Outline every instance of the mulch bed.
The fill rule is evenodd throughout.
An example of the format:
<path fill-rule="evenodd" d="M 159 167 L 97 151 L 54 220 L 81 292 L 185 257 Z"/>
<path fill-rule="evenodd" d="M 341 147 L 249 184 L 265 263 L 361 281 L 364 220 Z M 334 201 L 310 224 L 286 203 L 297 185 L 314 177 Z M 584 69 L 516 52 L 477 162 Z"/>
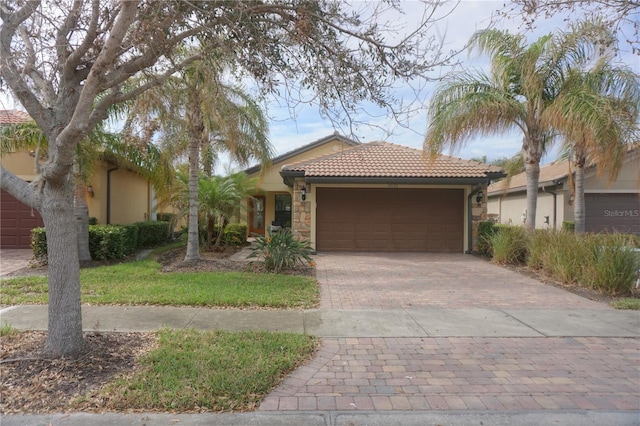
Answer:
<path fill-rule="evenodd" d="M 1 415 L 14 414 L 27 414 L 75 411 L 94 411 L 102 409 L 96 401 L 86 401 L 72 407 L 71 402 L 78 397 L 99 388 L 118 375 L 130 373 L 137 367 L 137 360 L 152 349 L 156 344 L 155 333 L 84 333 L 85 345 L 83 350 L 71 357 L 57 358 L 48 358 L 43 355 L 46 333 L 41 331 L 28 331 L 0 338 L 0 411 Z"/>

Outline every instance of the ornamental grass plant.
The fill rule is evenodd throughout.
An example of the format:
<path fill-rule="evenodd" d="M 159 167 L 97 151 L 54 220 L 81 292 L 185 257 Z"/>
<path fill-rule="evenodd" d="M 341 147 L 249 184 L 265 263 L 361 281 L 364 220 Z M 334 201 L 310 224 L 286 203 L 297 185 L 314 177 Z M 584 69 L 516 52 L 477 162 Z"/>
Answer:
<path fill-rule="evenodd" d="M 313 266 L 313 262 L 311 258 L 312 250 L 308 241 L 295 239 L 292 233 L 289 229 L 283 229 L 277 232 L 268 231 L 267 236 L 257 238 L 255 247 L 249 257 L 254 258 L 263 257 L 266 270 L 277 273 L 287 269 L 292 269 L 298 266 L 308 265 Z"/>

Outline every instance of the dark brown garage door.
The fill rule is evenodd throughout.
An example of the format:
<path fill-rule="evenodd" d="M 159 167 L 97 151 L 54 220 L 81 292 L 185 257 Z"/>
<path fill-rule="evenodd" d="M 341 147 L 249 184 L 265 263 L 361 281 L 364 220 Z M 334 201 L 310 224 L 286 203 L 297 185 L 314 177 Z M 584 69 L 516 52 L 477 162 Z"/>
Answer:
<path fill-rule="evenodd" d="M 586 220 L 586 228 L 587 232 L 613 232 L 632 233 L 640 236 L 640 194 L 585 194 Z"/>
<path fill-rule="evenodd" d="M 0 195 L 0 248 L 30 248 L 31 230 L 36 227 L 44 226 L 41 216 L 34 210 L 27 206 L 21 203 L 7 192 L 1 190 Z"/>
<path fill-rule="evenodd" d="M 464 225 L 464 195 L 462 189 L 359 189 L 317 188 L 316 247 L 318 251 L 456 252 L 463 252 Z"/>

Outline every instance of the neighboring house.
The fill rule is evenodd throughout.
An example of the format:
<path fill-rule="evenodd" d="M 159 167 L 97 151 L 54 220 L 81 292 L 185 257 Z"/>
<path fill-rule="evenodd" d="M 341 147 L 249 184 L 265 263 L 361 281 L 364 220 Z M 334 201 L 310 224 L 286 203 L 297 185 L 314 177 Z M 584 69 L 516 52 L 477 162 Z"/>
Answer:
<path fill-rule="evenodd" d="M 595 165 L 590 167 L 585 171 L 585 194 L 586 232 L 618 232 L 640 234 L 640 148 L 628 152 L 616 181 L 610 183 L 606 176 L 598 176 Z M 569 178 L 570 174 L 569 163 L 566 159 L 541 167 L 540 173 L 536 220 L 536 228 L 561 229 L 563 221 L 574 221 L 573 193 Z M 512 177 L 510 181 L 504 180 L 492 184 L 488 190 L 488 212 L 490 217 L 495 217 L 498 223 L 519 225 L 523 223 L 526 212 L 526 177 L 524 172 Z"/>
<path fill-rule="evenodd" d="M 90 216 L 97 218 L 99 224 L 124 224 L 147 220 L 151 217 L 154 206 L 152 185 L 144 178 L 132 171 L 120 168 L 105 161 L 98 161 L 91 179 L 91 185 L 87 187 L 86 198 Z M 38 212 L 21 203 L 8 193 L 3 190 L 0 194 L 0 248 L 30 248 L 31 229 L 44 225 Z M 19 151 L 0 155 L 0 165 L 28 182 L 36 181 L 38 177 L 35 171 L 34 153 Z M 5 110 L 0 112 L 0 125 L 5 126 L 30 121 L 29 115 L 21 111 Z"/>
<path fill-rule="evenodd" d="M 491 180 L 504 176 L 502 168 L 442 155 L 431 160 L 420 150 L 385 142 L 358 143 L 338 135 L 334 134 L 276 158 L 270 167 L 263 171 L 259 186 L 266 195 L 258 196 L 249 218 L 250 231 L 262 235 L 271 224 L 290 226 L 295 236 L 310 241 L 312 247 L 319 251 L 348 251 L 445 252 L 462 253 L 474 247 L 478 222 L 486 219 L 486 201 L 481 195 Z M 245 171 L 252 176 L 260 177 L 260 166 Z"/>

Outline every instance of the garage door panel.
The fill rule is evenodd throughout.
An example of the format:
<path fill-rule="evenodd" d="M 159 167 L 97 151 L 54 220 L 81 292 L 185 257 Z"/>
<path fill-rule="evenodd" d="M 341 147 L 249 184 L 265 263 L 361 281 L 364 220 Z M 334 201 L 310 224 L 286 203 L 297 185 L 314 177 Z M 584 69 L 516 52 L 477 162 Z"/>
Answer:
<path fill-rule="evenodd" d="M 5 248 L 30 248 L 31 232 L 33 228 L 44 226 L 43 222 L 39 214 L 31 208 L 21 203 L 8 193 L 4 191 L 0 191 L 0 247 Z"/>
<path fill-rule="evenodd" d="M 316 246 L 319 251 L 408 251 L 461 252 L 463 248 L 464 206 L 464 191 L 459 189 L 357 189 L 317 188 L 317 198 L 316 227 Z M 338 232 L 335 228 L 336 222 L 344 224 L 352 222 L 350 248 L 349 237 L 343 232 Z"/>
<path fill-rule="evenodd" d="M 629 233 L 640 235 L 640 194 L 628 193 L 618 193 L 608 194 L 605 193 L 601 194 L 585 194 L 586 232 L 614 232 Z"/>

